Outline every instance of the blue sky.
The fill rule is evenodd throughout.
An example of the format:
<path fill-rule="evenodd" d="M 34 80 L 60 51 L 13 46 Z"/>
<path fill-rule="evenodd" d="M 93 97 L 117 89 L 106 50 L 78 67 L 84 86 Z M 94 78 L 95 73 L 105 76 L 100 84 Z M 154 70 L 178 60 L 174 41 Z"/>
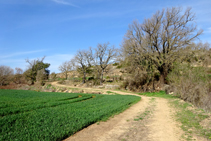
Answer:
<path fill-rule="evenodd" d="M 123 37 L 127 30 L 129 25 L 133 20 L 138 19 L 140 23 L 146 18 L 150 18 L 157 10 L 161 10 L 163 8 L 175 6 L 182 6 L 184 10 L 188 7 L 192 7 L 192 11 L 196 14 L 196 22 L 199 29 L 203 29 L 204 32 L 199 41 L 211 43 L 211 0 L 0 0 L 0 65 L 6 65 L 12 68 L 19 67 L 24 70 L 28 67 L 24 59 L 34 59 L 46 56 L 45 61 L 43 61 L 51 64 L 50 68 L 51 72 L 59 72 L 58 66 L 64 62 L 70 60 L 79 49 L 87 49 L 91 46 L 96 47 L 98 43 L 102 43 L 109 42 L 117 47 L 121 44 Z"/>

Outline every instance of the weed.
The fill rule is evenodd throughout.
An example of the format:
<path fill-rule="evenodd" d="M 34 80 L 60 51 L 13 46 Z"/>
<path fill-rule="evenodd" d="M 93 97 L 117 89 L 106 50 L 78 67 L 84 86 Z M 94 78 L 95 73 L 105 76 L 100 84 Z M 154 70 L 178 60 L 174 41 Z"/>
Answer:
<path fill-rule="evenodd" d="M 172 106 L 174 106 L 177 110 L 176 116 L 178 121 L 182 123 L 181 127 L 185 133 L 187 134 L 182 136 L 188 140 L 191 140 L 193 138 L 192 135 L 192 134 L 196 134 L 204 137 L 208 139 L 211 137 L 211 130 L 205 129 L 200 125 L 200 122 L 207 118 L 209 116 L 204 112 L 205 111 L 201 109 L 197 110 L 196 109 L 192 110 L 191 111 L 189 107 L 192 107 L 192 105 L 188 103 L 184 102 L 180 102 L 179 100 L 173 100 L 170 102 Z"/>
<path fill-rule="evenodd" d="M 150 116 L 153 112 L 156 105 L 155 106 L 155 102 L 156 98 L 151 98 L 149 102 L 149 106 L 145 109 L 145 112 L 138 116 L 136 116 L 138 117 L 133 120 L 136 121 L 142 120 L 146 118 L 149 118 Z"/>
<path fill-rule="evenodd" d="M 107 94 L 120 95 L 116 93 L 111 91 L 106 91 Z"/>
<path fill-rule="evenodd" d="M 158 92 L 148 92 L 142 93 L 138 93 L 136 94 L 143 95 L 151 97 L 156 97 L 167 98 L 171 98 L 169 99 L 174 98 L 178 98 L 175 96 L 169 95 L 164 92 L 166 91 L 162 91 Z"/>

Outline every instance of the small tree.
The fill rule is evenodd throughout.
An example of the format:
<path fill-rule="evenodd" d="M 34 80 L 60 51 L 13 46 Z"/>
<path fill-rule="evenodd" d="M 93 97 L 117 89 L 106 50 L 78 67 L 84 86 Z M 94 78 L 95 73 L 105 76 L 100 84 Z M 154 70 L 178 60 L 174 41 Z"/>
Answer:
<path fill-rule="evenodd" d="M 72 70 L 71 62 L 69 61 L 64 61 L 66 62 L 62 63 L 63 64 L 59 66 L 59 70 L 64 74 L 66 79 L 67 79 L 68 75 L 68 72 Z"/>
<path fill-rule="evenodd" d="M 116 49 L 115 50 L 114 46 L 109 46 L 109 43 L 106 43 L 102 44 L 98 44 L 96 50 L 95 48 L 96 63 L 96 67 L 98 67 L 99 72 L 101 76 L 101 79 L 100 84 L 104 83 L 103 82 L 103 74 L 105 71 L 105 70 L 109 64 L 113 61 L 117 54 Z M 100 70 L 99 68 L 100 66 Z"/>
<path fill-rule="evenodd" d="M 31 82 L 33 85 L 36 80 L 37 73 L 38 71 L 44 69 L 45 71 L 45 73 L 46 77 L 45 77 L 47 80 L 50 73 L 50 69 L 49 71 L 48 68 L 50 65 L 49 63 L 45 63 L 43 62 L 45 58 L 46 57 L 44 57 L 40 59 L 36 59 L 32 60 L 26 59 L 26 61 L 29 65 L 29 69 L 24 73 L 27 79 L 31 81 Z"/>

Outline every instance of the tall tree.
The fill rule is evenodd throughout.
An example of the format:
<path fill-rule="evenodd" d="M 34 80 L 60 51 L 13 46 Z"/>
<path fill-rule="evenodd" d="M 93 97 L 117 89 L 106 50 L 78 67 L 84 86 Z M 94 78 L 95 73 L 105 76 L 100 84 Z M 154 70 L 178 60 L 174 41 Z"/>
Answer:
<path fill-rule="evenodd" d="M 86 51 L 88 50 L 79 50 L 75 56 L 75 58 L 74 58 L 77 64 L 78 64 L 78 68 L 77 70 L 83 74 L 83 83 L 87 82 L 86 81 L 86 75 L 90 70 L 91 65 L 92 67 L 92 62 L 93 56 L 92 58 L 93 54 L 92 56 L 92 50 L 90 47 L 90 50 Z"/>
<path fill-rule="evenodd" d="M 141 65 L 145 60 L 152 62 L 153 66 L 159 71 L 161 76 L 160 79 L 161 83 L 163 83 L 174 62 L 184 56 L 183 49 L 196 39 L 204 31 L 198 30 L 194 21 L 196 16 L 191 12 L 191 8 L 187 8 L 183 14 L 182 12 L 182 8 L 178 7 L 173 7 L 171 8 L 164 9 L 161 11 L 157 11 L 151 18 L 145 19 L 143 23 L 138 23 L 138 21 L 135 21 L 130 25 L 128 30 L 123 41 L 122 49 L 126 57 L 133 63 Z"/>
<path fill-rule="evenodd" d="M 101 76 L 101 80 L 100 82 L 102 85 L 103 81 L 103 74 L 105 71 L 105 70 L 110 63 L 114 60 L 117 54 L 117 52 L 114 46 L 109 46 L 109 43 L 106 43 L 102 44 L 98 44 L 96 49 L 95 50 L 96 60 L 97 58 L 96 63 L 97 61 L 96 65 L 98 68 L 99 66 L 101 70 L 100 74 Z"/>

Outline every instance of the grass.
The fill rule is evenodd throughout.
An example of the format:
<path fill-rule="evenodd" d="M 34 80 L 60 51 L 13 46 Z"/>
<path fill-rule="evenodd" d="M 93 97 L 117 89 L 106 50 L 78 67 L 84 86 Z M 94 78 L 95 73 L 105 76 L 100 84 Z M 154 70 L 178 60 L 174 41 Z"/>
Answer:
<path fill-rule="evenodd" d="M 168 98 L 178 98 L 175 96 L 169 95 L 164 92 L 166 91 L 161 91 L 159 92 L 149 92 L 141 93 L 137 93 L 137 94 L 151 97 L 155 97 Z"/>
<path fill-rule="evenodd" d="M 133 120 L 136 121 L 142 120 L 146 118 L 150 117 L 150 114 L 151 116 L 153 112 L 156 105 L 155 101 L 156 99 L 155 98 L 151 98 L 149 102 L 149 106 L 145 109 L 145 111 L 138 116 L 136 116 L 138 117 Z"/>
<path fill-rule="evenodd" d="M 115 95 L 120 95 L 116 93 L 111 91 L 106 91 L 106 93 L 112 95 L 110 94 Z"/>
<path fill-rule="evenodd" d="M 184 102 L 179 102 L 179 100 L 175 100 L 171 101 L 171 103 L 178 111 L 177 110 L 176 116 L 177 120 L 182 123 L 181 128 L 185 131 L 186 135 L 184 135 L 184 139 L 185 138 L 188 140 L 192 140 L 193 136 L 191 135 L 195 134 L 203 137 L 209 139 L 211 139 L 211 129 L 204 129 L 200 124 L 203 120 L 209 117 L 207 113 L 201 109 L 197 109 L 189 108 L 193 106 L 192 105 L 188 103 Z"/>
<path fill-rule="evenodd" d="M 0 140 L 49 140 L 51 141 L 56 140 L 60 140 L 64 139 L 82 129 L 94 123 L 107 120 L 110 117 L 121 112 L 140 100 L 140 97 L 133 96 L 109 95 L 80 94 L 58 93 L 37 92 L 33 91 L 15 90 L 0 90 L 0 105 L 1 109 L 0 114 Z"/>
<path fill-rule="evenodd" d="M 163 91 L 159 91 L 161 92 L 156 92 L 152 93 L 148 92 L 144 93 L 138 93 L 139 95 L 143 95 L 151 97 L 158 97 L 168 99 L 171 105 L 176 109 L 176 113 L 175 116 L 178 122 L 179 121 L 181 124 L 181 129 L 186 133 L 182 136 L 187 140 L 191 140 L 193 139 L 193 135 L 197 135 L 207 139 L 211 139 L 211 128 L 207 129 L 206 129 L 200 125 L 200 122 L 209 117 L 209 113 L 207 113 L 203 110 L 201 109 L 197 109 L 191 108 L 192 106 L 192 104 L 185 102 L 180 102 L 181 100 L 175 96 L 169 95 L 168 95 Z M 149 110 L 146 109 L 145 113 L 139 117 L 143 117 L 145 115 L 147 115 Z M 136 120 L 138 120 L 137 118 Z"/>

